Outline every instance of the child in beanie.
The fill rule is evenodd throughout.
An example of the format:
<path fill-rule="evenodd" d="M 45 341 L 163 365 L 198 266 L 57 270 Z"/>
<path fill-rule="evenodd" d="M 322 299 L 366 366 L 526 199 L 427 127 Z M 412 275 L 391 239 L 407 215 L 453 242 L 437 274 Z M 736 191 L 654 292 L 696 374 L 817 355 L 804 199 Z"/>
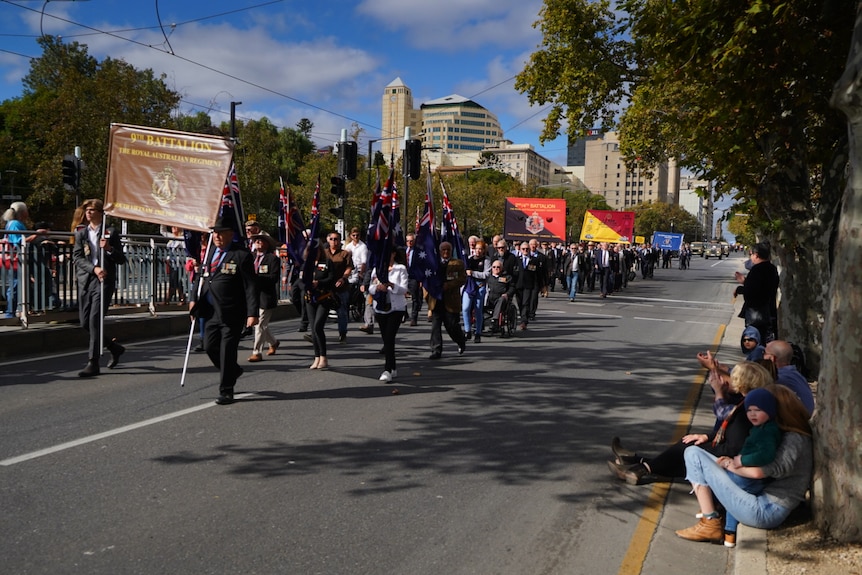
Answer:
<path fill-rule="evenodd" d="M 736 466 L 758 467 L 771 463 L 775 457 L 782 435 L 776 420 L 777 406 L 775 396 L 765 388 L 755 388 L 745 395 L 744 404 L 747 416 L 752 425 L 750 432 L 738 455 L 733 459 Z M 729 475 L 735 483 L 749 493 L 757 495 L 761 492 L 765 484 L 763 479 L 755 479 L 743 477 L 728 470 Z M 725 545 L 729 547 L 735 546 L 735 534 L 738 521 L 728 512 L 725 518 Z"/>

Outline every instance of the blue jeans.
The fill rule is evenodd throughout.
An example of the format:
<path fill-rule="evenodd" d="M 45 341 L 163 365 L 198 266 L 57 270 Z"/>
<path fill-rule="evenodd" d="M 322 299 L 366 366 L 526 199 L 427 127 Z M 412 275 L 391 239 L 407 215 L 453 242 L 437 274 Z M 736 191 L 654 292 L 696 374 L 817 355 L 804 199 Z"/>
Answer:
<path fill-rule="evenodd" d="M 7 287 L 6 294 L 7 303 L 6 314 L 9 317 L 13 317 L 18 308 L 18 297 L 19 287 L 18 270 L 13 270 L 11 276 L 11 280 L 9 286 Z"/>
<path fill-rule="evenodd" d="M 568 285 L 569 289 L 569 296 L 571 300 L 575 299 L 577 293 L 578 271 L 569 271 L 567 278 Z"/>
<path fill-rule="evenodd" d="M 765 486 L 765 481 L 761 479 L 746 478 L 728 471 L 728 475 L 735 484 L 747 492 L 758 496 L 763 490 Z M 725 518 L 725 530 L 729 532 L 736 532 L 739 521 L 728 511 Z"/>
<path fill-rule="evenodd" d="M 464 327 L 464 331 L 468 333 L 471 331 L 471 314 L 475 320 L 475 335 L 481 335 L 483 327 L 483 323 L 484 303 L 487 291 L 487 286 L 480 286 L 477 293 L 472 296 L 468 295 L 465 291 L 462 295 L 462 316 Z"/>
<path fill-rule="evenodd" d="M 348 325 L 348 315 L 350 291 L 349 289 L 342 292 L 335 292 L 341 303 L 337 310 L 337 322 L 339 334 L 340 335 L 346 334 Z"/>
<path fill-rule="evenodd" d="M 760 529 L 772 529 L 781 524 L 792 510 L 772 502 L 765 494 L 752 494 L 737 485 L 728 472 L 716 463 L 718 458 L 697 446 L 691 446 L 685 450 L 684 455 L 686 466 L 686 479 L 694 485 L 704 485 L 709 487 L 715 497 L 725 508 L 727 513 L 743 524 Z"/>

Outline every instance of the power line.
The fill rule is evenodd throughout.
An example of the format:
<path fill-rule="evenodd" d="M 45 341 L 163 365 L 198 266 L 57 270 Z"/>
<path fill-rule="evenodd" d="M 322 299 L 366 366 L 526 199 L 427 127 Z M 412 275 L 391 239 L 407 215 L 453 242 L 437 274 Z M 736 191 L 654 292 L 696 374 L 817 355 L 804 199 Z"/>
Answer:
<path fill-rule="evenodd" d="M 89 30 L 140 46 L 158 51 L 190 64 L 272 94 L 299 104 L 366 127 L 374 129 L 381 129 L 377 127 L 359 120 L 336 112 L 264 86 L 210 66 L 182 56 L 168 52 L 157 47 L 150 45 L 103 30 L 57 16 L 49 15 L 54 19 Z M 40 11 L 14 3 L 9 0 L 0 0 L 6 3 L 29 11 L 38 13 Z"/>

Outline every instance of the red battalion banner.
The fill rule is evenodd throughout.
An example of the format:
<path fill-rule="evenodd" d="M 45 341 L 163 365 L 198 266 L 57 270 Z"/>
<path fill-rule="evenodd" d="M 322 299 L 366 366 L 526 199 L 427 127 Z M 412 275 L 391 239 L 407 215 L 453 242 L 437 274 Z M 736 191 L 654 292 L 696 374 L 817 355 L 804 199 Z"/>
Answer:
<path fill-rule="evenodd" d="M 506 201 L 506 207 L 504 227 L 504 238 L 508 241 L 528 241 L 535 238 L 540 241 L 565 242 L 566 234 L 566 204 L 564 199 L 544 198 L 524 198 L 508 197 Z"/>
<path fill-rule="evenodd" d="M 635 216 L 635 212 L 622 212 L 607 210 L 588 209 L 585 214 L 580 240 L 587 241 L 617 243 L 631 243 L 632 241 Z"/>
<path fill-rule="evenodd" d="M 215 222 L 222 200 L 222 193 L 232 160 L 233 143 L 226 138 L 139 126 L 111 124 L 105 204 L 105 212 L 114 217 L 179 227 L 187 230 L 208 231 Z"/>

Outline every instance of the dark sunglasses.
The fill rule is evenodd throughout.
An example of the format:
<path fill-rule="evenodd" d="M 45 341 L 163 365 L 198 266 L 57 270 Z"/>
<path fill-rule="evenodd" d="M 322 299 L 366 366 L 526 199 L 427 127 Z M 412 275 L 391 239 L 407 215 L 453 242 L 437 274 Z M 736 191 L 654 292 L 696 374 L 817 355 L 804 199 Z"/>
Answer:
<path fill-rule="evenodd" d="M 756 342 L 757 340 L 753 338 L 743 338 L 742 342 Z"/>

